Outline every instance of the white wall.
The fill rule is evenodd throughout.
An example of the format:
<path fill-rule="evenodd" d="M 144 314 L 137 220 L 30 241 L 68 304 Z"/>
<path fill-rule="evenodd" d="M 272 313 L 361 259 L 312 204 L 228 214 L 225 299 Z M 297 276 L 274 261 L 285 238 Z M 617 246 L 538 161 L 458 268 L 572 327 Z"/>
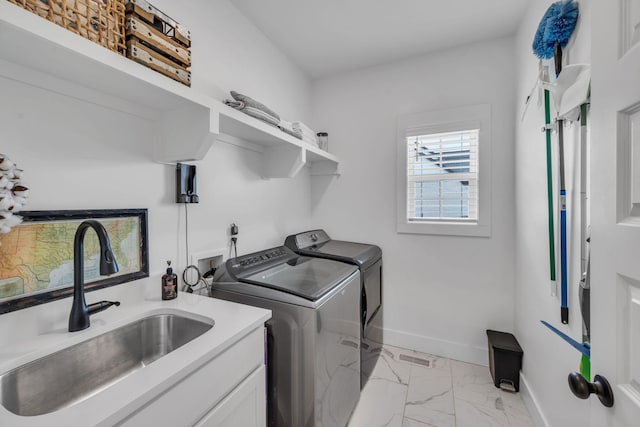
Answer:
<path fill-rule="evenodd" d="M 0 77 L 0 91 L 3 101 L 0 106 L 0 152 L 7 154 L 26 172 L 24 180 L 31 190 L 28 210 L 131 208 L 147 208 L 149 212 L 150 267 L 152 279 L 158 282 L 168 259 L 173 260 L 179 273 L 185 265 L 184 207 L 175 203 L 175 168 L 152 162 L 152 123 L 140 118 L 16 82 L 9 77 Z M 308 228 L 310 216 L 310 185 L 308 171 L 304 170 L 294 179 L 264 181 L 260 179 L 261 154 L 216 142 L 205 158 L 197 164 L 199 204 L 189 206 L 190 253 L 225 248 L 228 244 L 228 227 L 233 221 L 240 227 L 239 252 L 244 253 L 282 244 L 286 235 Z M 153 2 L 193 31 L 193 90 L 210 93 L 213 84 L 225 90 L 237 89 L 255 97 L 275 109 L 296 118 L 308 117 L 310 109 L 310 84 L 305 75 L 225 0 L 203 1 L 180 3 L 166 1 Z M 136 286 L 137 281 L 116 288 Z M 100 296 L 87 297 L 92 302 Z"/>
<path fill-rule="evenodd" d="M 322 190 L 314 201 L 309 196 L 310 179 L 306 170 L 296 179 L 263 181 L 259 179 L 260 155 L 218 142 L 198 166 L 198 190 L 202 203 L 189 207 L 190 251 L 224 248 L 227 244 L 227 226 L 235 221 L 240 227 L 239 251 L 246 252 L 280 244 L 286 234 L 311 227 L 325 227 L 335 238 L 378 243 L 384 252 L 386 342 L 478 363 L 486 363 L 485 328 L 514 331 L 525 351 L 523 377 L 525 386 L 549 426 L 585 425 L 588 421 L 585 403 L 570 396 L 565 375 L 578 367 L 579 355 L 539 325 L 540 318 L 558 322 L 559 301 L 549 296 L 546 226 L 546 194 L 544 166 L 543 112 L 533 104 L 523 124 L 519 122 L 521 108 L 535 78 L 538 63 L 529 48 L 536 26 L 551 0 L 534 0 L 516 40 L 502 39 L 454 49 L 424 57 L 321 80 L 312 87 L 307 78 L 226 0 L 183 2 L 157 0 L 153 3 L 191 29 L 193 37 L 193 88 L 220 99 L 231 89 L 246 92 L 280 112 L 284 118 L 306 120 L 318 130 L 328 130 L 330 151 L 341 159 L 343 175 L 338 181 L 313 181 Z M 151 162 L 150 122 L 0 77 L 0 151 L 19 163 L 32 190 L 28 209 L 149 208 L 151 281 L 157 281 L 168 258 L 184 267 L 184 211 L 173 202 L 174 180 L 173 167 Z M 490 239 L 396 234 L 395 229 L 395 119 L 397 115 L 481 103 L 493 104 L 493 231 Z M 567 52 L 570 63 L 588 61 L 589 32 L 585 25 L 578 29 L 578 40 Z M 94 293 L 117 298 L 119 293 L 130 292 L 139 281 Z M 578 260 L 573 258 L 570 282 L 575 291 Z M 587 22 L 589 1 L 581 0 L 583 22 Z M 569 154 L 575 141 L 574 129 L 567 130 Z M 565 331 L 579 337 L 578 321 Z M 468 268 L 459 268 L 459 258 L 468 258 Z M 570 295 L 572 313 L 576 315 L 575 294 Z M 53 304 L 61 310 L 66 310 L 66 304 Z"/>
<path fill-rule="evenodd" d="M 544 123 L 544 107 L 538 104 L 537 92 L 532 99 L 525 119 L 521 122 L 519 116 L 538 73 L 538 61 L 532 52 L 531 44 L 539 22 L 552 0 L 536 0 L 531 3 L 517 35 L 516 43 L 518 86 L 517 92 L 516 163 L 515 169 L 516 183 L 516 334 L 524 352 L 522 377 L 524 381 L 525 395 L 534 399 L 527 399 L 531 412 L 538 413 L 538 424 L 552 426 L 583 426 L 589 424 L 589 403 L 575 398 L 570 392 L 567 383 L 567 373 L 579 370 L 580 354 L 544 327 L 539 320 L 547 320 L 579 341 L 581 332 L 577 292 L 580 275 L 579 216 L 579 137 L 577 124 L 565 129 L 565 149 L 567 172 L 570 264 L 568 282 L 569 286 L 570 326 L 561 326 L 559 296 L 551 296 L 549 267 L 547 223 L 546 157 L 545 138 L 540 130 Z M 581 16 L 578 27 L 569 46 L 564 53 L 567 63 L 590 63 L 589 1 L 581 0 L 579 4 Z M 557 180 L 557 139 L 553 135 L 554 171 Z M 557 260 L 558 292 L 560 268 Z M 554 195 L 559 190 L 554 181 Z M 556 242 L 556 254 L 560 245 Z M 534 401 L 538 408 L 530 406 Z"/>
<path fill-rule="evenodd" d="M 310 117 L 310 97 L 311 87 L 309 78 L 282 53 L 274 44 L 227 0 L 201 0 L 176 2 L 172 0 L 158 0 L 151 3 L 191 31 L 192 41 L 192 87 L 218 99 L 228 98 L 231 89 L 251 96 L 269 106 L 289 121 L 297 120 L 308 121 Z"/>
<path fill-rule="evenodd" d="M 514 315 L 514 202 L 513 168 L 515 72 L 513 39 L 501 39 L 449 50 L 415 59 L 372 68 L 317 81 L 314 87 L 314 126 L 329 133 L 329 150 L 341 159 L 343 175 L 317 199 L 312 200 L 314 225 L 325 228 L 331 236 L 341 239 L 375 243 L 382 247 L 384 264 L 384 342 L 477 363 L 487 364 L 486 329 L 512 331 Z M 493 140 L 492 169 L 493 201 L 492 234 L 490 238 L 482 238 L 396 234 L 396 117 L 400 115 L 482 103 L 491 103 Z M 463 268 L 460 259 L 467 260 Z"/>

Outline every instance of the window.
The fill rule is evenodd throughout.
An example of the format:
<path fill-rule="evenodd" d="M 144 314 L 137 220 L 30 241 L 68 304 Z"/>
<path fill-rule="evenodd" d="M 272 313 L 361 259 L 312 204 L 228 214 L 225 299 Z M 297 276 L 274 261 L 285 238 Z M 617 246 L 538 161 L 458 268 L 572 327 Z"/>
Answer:
<path fill-rule="evenodd" d="M 453 235 L 490 236 L 490 107 L 486 105 L 475 106 L 403 116 L 398 119 L 398 217 L 397 230 L 401 233 L 444 234 Z"/>
<path fill-rule="evenodd" d="M 479 129 L 473 129 L 442 133 L 406 136 L 407 156 L 407 221 L 466 220 L 477 220 L 478 152 L 478 141 Z"/>

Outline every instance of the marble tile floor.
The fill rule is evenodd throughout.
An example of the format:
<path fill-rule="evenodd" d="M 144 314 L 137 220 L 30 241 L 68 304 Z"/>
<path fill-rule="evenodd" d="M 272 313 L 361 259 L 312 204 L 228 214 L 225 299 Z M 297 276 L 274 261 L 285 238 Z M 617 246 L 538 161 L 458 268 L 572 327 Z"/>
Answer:
<path fill-rule="evenodd" d="M 525 427 L 535 427 L 519 394 L 504 391 L 495 387 L 488 367 L 466 363 L 390 346 L 385 346 L 380 349 L 382 355 L 373 368 L 373 375 L 362 391 L 360 400 L 347 427 Z"/>

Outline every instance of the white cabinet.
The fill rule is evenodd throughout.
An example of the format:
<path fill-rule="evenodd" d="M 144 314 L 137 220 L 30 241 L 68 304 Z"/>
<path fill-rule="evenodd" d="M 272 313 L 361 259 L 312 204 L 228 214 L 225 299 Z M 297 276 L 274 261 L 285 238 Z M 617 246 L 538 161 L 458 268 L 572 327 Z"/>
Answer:
<path fill-rule="evenodd" d="M 337 175 L 339 163 L 336 157 L 320 149 L 286 134 L 278 129 L 231 108 L 218 101 L 162 75 L 6 1 L 0 0 L 0 76 L 142 117 L 154 123 L 154 152 L 149 155 L 156 161 L 169 163 L 203 159 L 216 139 L 239 141 L 255 146 L 263 155 L 264 170 L 260 173 L 266 178 L 282 178 L 293 177 L 306 165 L 310 165 L 312 175 Z"/>
<path fill-rule="evenodd" d="M 138 427 L 156 425 L 160 426 L 187 427 L 195 425 L 211 426 L 215 425 L 266 426 L 265 403 L 264 328 L 258 328 L 211 360 L 207 361 L 204 365 L 163 393 L 116 424 L 118 426 Z M 243 420 L 242 424 L 234 424 L 233 420 Z M 215 424 L 219 421 L 226 424 Z"/>
<path fill-rule="evenodd" d="M 266 425 L 265 377 L 266 367 L 262 366 L 233 391 L 218 405 L 209 413 L 202 418 L 196 425 L 196 427 L 257 427 Z"/>

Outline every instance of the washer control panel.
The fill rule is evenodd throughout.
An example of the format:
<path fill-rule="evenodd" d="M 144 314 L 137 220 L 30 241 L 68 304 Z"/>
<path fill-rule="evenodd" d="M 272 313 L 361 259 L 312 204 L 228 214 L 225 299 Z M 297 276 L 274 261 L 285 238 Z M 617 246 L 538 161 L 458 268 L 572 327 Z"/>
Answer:
<path fill-rule="evenodd" d="M 284 247 L 280 247 L 257 253 L 251 254 L 244 257 L 238 258 L 240 266 L 245 267 L 250 267 L 258 265 L 266 262 L 270 260 L 275 260 L 284 256 L 288 254 L 287 253 Z"/>
<path fill-rule="evenodd" d="M 227 268 L 232 271 L 234 275 L 238 277 L 250 275 L 275 265 L 287 262 L 290 259 L 298 256 L 286 247 L 282 246 L 230 259 L 227 262 Z"/>

